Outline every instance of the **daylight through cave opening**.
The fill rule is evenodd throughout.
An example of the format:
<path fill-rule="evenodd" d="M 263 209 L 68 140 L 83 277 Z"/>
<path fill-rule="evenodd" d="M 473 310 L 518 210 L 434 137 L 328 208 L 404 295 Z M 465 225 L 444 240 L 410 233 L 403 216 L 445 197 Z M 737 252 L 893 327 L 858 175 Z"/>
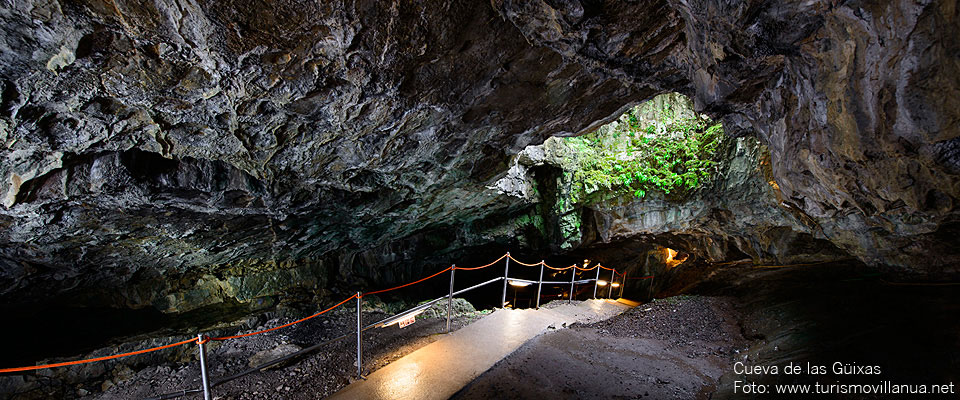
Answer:
<path fill-rule="evenodd" d="M 484 357 L 432 358 L 442 371 L 489 371 L 462 393 L 459 387 L 437 397 L 486 398 L 504 381 L 518 397 L 736 397 L 734 380 L 777 381 L 779 377 L 743 377 L 724 367 L 748 354 L 755 365 L 854 363 L 883 366 L 882 380 L 956 382 L 957 280 L 960 275 L 960 110 L 957 54 L 957 1 L 815 2 L 728 1 L 470 1 L 418 2 L 143 0 L 102 2 L 10 1 L 0 10 L 0 243 L 0 309 L 12 346 L 0 350 L 0 398 L 146 398 L 189 390 L 198 376 L 194 338 L 206 336 L 215 380 L 247 369 L 256 371 L 215 388 L 223 398 L 319 398 L 363 384 L 364 367 L 389 372 L 414 348 L 438 348 L 462 333 L 507 319 L 520 324 L 569 312 L 597 322 L 547 324 L 526 330 L 542 336 L 505 338 L 489 332 L 465 343 L 530 345 L 504 350 L 502 368 L 473 364 Z M 593 368 L 570 374 L 582 361 L 548 363 L 552 343 L 595 357 Z M 402 370 L 391 389 L 444 386 L 413 377 L 434 362 Z M 256 366 L 276 357 L 298 359 L 266 370 Z M 100 356 L 178 344 L 111 360 Z M 100 361 L 54 367 L 46 365 L 79 358 Z M 4 368 L 43 363 L 43 372 Z M 512 370 L 544 371 L 517 381 Z M 347 337 L 317 351 L 317 341 Z M 858 383 L 856 377 L 829 377 L 831 382 Z"/>

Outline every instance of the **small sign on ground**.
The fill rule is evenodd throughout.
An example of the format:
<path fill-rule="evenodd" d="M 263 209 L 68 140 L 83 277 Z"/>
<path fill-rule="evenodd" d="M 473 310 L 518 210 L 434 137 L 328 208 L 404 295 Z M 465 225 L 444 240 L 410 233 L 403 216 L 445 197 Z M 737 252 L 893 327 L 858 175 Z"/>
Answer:
<path fill-rule="evenodd" d="M 398 324 L 399 328 L 403 328 L 412 324 L 416 321 L 416 315 L 411 316 L 399 321 Z"/>

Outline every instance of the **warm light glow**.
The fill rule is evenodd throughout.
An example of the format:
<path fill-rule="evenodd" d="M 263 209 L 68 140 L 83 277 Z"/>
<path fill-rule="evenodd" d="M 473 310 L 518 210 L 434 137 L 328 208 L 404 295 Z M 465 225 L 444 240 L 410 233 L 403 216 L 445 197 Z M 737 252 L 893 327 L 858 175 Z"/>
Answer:
<path fill-rule="evenodd" d="M 665 263 L 668 270 L 673 268 L 677 266 L 686 261 L 687 257 L 680 259 L 676 259 L 678 252 L 675 250 L 668 248 L 664 248 L 666 254 Z"/>
<path fill-rule="evenodd" d="M 584 259 L 583 264 L 584 268 L 585 267 L 590 263 L 590 260 L 588 259 Z"/>
<path fill-rule="evenodd" d="M 605 286 L 609 283 L 607 281 L 603 280 L 598 280 L 597 283 L 598 286 Z"/>
<path fill-rule="evenodd" d="M 677 253 L 678 252 L 674 250 L 669 248 L 666 248 L 667 257 L 666 260 L 668 262 L 673 261 L 673 260 Z"/>
<path fill-rule="evenodd" d="M 422 313 L 425 310 L 423 309 L 410 313 L 402 314 L 380 325 L 381 328 L 396 324 L 403 320 L 407 319 L 411 317 L 414 317 Z"/>
<path fill-rule="evenodd" d="M 620 286 L 620 283 L 615 282 L 610 285 L 615 288 Z"/>
<path fill-rule="evenodd" d="M 509 283 L 511 286 L 520 287 L 525 287 L 531 285 L 531 283 L 527 282 L 518 281 L 514 280 L 510 280 Z"/>

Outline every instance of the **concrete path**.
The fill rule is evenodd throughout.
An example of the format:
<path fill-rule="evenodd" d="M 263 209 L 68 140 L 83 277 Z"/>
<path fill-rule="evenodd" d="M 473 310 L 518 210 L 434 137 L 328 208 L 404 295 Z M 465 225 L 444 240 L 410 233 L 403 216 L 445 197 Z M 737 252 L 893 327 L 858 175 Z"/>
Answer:
<path fill-rule="evenodd" d="M 608 300 L 588 300 L 537 310 L 530 309 L 514 310 L 499 310 L 470 325 L 452 333 L 370 374 L 367 379 L 354 382 L 329 398 L 334 399 L 392 399 L 443 400 L 447 399 L 527 341 L 548 330 L 550 326 L 560 329 L 566 324 L 577 322 L 593 322 L 609 318 L 622 312 L 632 306 Z"/>

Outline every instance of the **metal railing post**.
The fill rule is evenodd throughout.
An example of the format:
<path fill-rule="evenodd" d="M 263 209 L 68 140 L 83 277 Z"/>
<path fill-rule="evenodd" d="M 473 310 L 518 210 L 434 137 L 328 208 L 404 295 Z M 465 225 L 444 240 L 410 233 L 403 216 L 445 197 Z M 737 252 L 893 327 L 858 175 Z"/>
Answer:
<path fill-rule="evenodd" d="M 542 288 L 543 276 L 545 261 L 546 260 L 541 260 L 540 265 L 541 265 L 540 272 L 540 277 L 538 282 L 538 286 L 536 302 L 536 306 L 537 310 L 539 308 L 541 292 Z"/>
<path fill-rule="evenodd" d="M 598 264 L 595 268 L 597 269 L 597 273 L 596 276 L 594 289 L 593 294 L 593 299 L 597 299 L 597 293 L 598 283 L 601 269 Z"/>
<path fill-rule="evenodd" d="M 620 293 L 617 297 L 622 298 L 625 287 L 626 281 L 628 275 L 626 273 L 622 279 L 621 278 L 621 283 L 620 288 L 621 286 Z"/>
<path fill-rule="evenodd" d="M 506 300 L 505 302 L 508 282 L 509 264 L 510 258 L 510 254 L 511 253 L 507 252 L 505 272 L 504 275 L 504 279 L 502 295 L 501 304 L 500 302 L 502 308 L 505 308 Z"/>
<path fill-rule="evenodd" d="M 197 339 L 199 350 L 199 358 L 201 369 L 201 374 L 203 390 L 204 400 L 211 400 L 212 396 L 208 376 L 205 359 L 205 347 L 203 337 L 201 334 L 198 334 Z"/>
<path fill-rule="evenodd" d="M 575 275 L 577 269 L 575 264 L 574 264 L 571 269 L 570 293 L 568 297 L 568 304 L 571 304 L 572 302 L 574 286 Z"/>
<path fill-rule="evenodd" d="M 456 269 L 456 265 L 454 263 L 451 268 L 449 291 L 447 309 L 446 329 L 446 333 L 450 333 L 451 326 L 452 306 L 452 301 L 454 290 L 454 274 Z"/>
<path fill-rule="evenodd" d="M 608 286 L 608 299 L 612 298 L 612 292 L 613 288 L 612 284 L 615 278 L 616 274 L 616 273 L 615 269 L 611 269 L 611 277 L 609 282 L 607 286 Z"/>
<path fill-rule="evenodd" d="M 357 291 L 356 298 L 357 299 L 356 306 L 356 317 L 357 322 L 356 341 L 357 370 L 357 378 L 360 379 L 362 378 L 362 345 L 361 341 L 362 329 L 361 313 L 362 293 Z"/>

